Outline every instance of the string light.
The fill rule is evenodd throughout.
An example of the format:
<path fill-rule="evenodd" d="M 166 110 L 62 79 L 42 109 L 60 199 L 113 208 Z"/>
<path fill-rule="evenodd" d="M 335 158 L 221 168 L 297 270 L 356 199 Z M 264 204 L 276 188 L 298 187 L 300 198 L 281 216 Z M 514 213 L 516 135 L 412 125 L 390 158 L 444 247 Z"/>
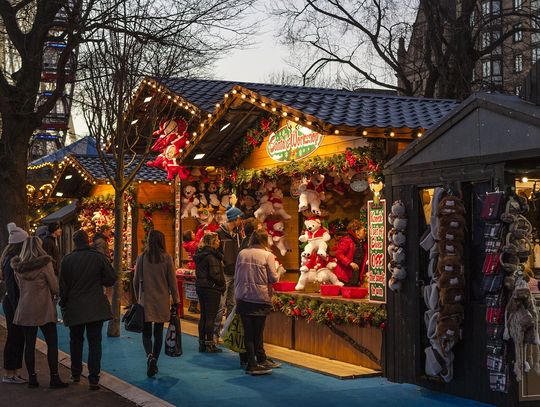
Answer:
<path fill-rule="evenodd" d="M 233 89 L 232 92 L 233 94 L 237 94 L 237 90 L 235 89 Z"/>
<path fill-rule="evenodd" d="M 266 103 L 262 102 L 261 105 L 263 107 L 267 106 L 266 105 Z"/>
<path fill-rule="evenodd" d="M 334 132 L 334 134 L 337 134 L 335 135 L 339 134 L 339 130 L 336 129 Z"/>
<path fill-rule="evenodd" d="M 368 135 L 368 131 L 366 130 L 365 129 L 362 133 L 363 136 L 367 136 Z"/>

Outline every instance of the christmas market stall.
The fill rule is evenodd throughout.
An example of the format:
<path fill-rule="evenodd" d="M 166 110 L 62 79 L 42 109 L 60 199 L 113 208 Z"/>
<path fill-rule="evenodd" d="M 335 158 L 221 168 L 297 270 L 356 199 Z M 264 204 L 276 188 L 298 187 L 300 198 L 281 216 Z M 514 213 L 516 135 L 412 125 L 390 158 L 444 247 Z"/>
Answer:
<path fill-rule="evenodd" d="M 385 166 L 385 197 L 409 216 L 403 235 L 405 258 L 404 267 L 409 271 L 395 291 L 389 294 L 387 303 L 388 319 L 386 331 L 385 374 L 391 381 L 406 382 L 502 406 L 537 406 L 540 402 L 540 349 L 539 324 L 540 234 L 540 107 L 514 96 L 490 94 L 475 94 L 465 101 L 448 116 Z"/>
<path fill-rule="evenodd" d="M 188 113 L 189 123 L 181 146 L 171 155 L 172 141 L 163 145 L 160 162 L 178 166 L 180 186 L 176 200 L 181 209 L 178 234 L 192 240 L 200 229 L 221 223 L 226 206 L 234 204 L 247 216 L 256 219 L 268 230 L 282 276 L 275 286 L 274 311 L 268 319 L 265 340 L 270 343 L 375 369 L 381 370 L 381 346 L 386 317 L 385 303 L 386 297 L 386 217 L 384 200 L 379 200 L 383 186 L 381 170 L 384 160 L 394 155 L 455 107 L 454 101 L 398 97 L 382 93 L 363 93 L 329 89 L 184 79 L 168 79 L 160 82 L 145 80 L 142 84 L 148 91 L 167 95 Z M 189 245 L 184 245 L 188 250 L 178 248 L 183 268 L 189 265 Z M 182 140 L 177 135 L 162 134 L 159 139 Z M 396 262 L 396 278 L 403 275 Z M 164 128 L 172 118 L 164 118 Z"/>
<path fill-rule="evenodd" d="M 126 218 L 124 223 L 126 227 L 123 232 L 124 252 L 124 270 L 129 271 L 133 266 L 137 255 L 143 250 L 148 232 L 152 229 L 160 230 L 164 233 L 167 251 L 173 256 L 175 247 L 174 220 L 174 187 L 172 181 L 168 180 L 165 172 L 144 165 L 136 175 L 133 184 L 126 193 Z M 99 157 L 76 155 L 70 155 L 60 162 L 52 180 L 49 197 L 59 199 L 78 199 L 76 224 L 88 232 L 91 237 L 96 233 L 105 230 L 109 230 L 112 237 L 114 230 L 114 190 L 110 184 L 102 162 Z M 105 164 L 112 170 L 116 164 L 112 158 L 105 155 Z M 113 242 L 111 237 L 108 242 L 112 257 Z M 126 291 L 128 291 L 128 276 L 126 275 Z M 131 170 L 127 166 L 126 171 Z"/>

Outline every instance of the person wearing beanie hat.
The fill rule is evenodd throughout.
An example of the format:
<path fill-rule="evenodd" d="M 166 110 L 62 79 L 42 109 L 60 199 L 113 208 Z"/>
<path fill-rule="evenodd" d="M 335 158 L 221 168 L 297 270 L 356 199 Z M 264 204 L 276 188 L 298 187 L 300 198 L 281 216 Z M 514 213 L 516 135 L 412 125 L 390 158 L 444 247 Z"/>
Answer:
<path fill-rule="evenodd" d="M 2 383 L 15 384 L 20 384 L 27 383 L 27 380 L 20 376 L 19 371 L 22 367 L 23 356 L 24 352 L 24 333 L 22 327 L 13 324 L 14 315 L 18 305 L 20 293 L 13 268 L 11 266 L 11 259 L 20 254 L 23 243 L 28 235 L 23 229 L 17 227 L 15 223 L 9 223 L 7 227 L 9 234 L 8 244 L 4 250 L 0 260 L 2 279 L 4 281 L 6 293 L 2 301 L 2 305 L 6 319 L 7 335 L 4 350 L 4 375 L 2 379 Z"/>
<path fill-rule="evenodd" d="M 23 242 L 29 236 L 28 233 L 14 223 L 12 222 L 13 223 L 8 223 L 7 228 L 9 233 L 8 244 L 15 244 Z"/>
<path fill-rule="evenodd" d="M 244 213 L 233 205 L 228 207 L 226 211 L 227 221 L 220 225 L 220 228 L 216 231 L 220 240 L 220 246 L 219 250 L 223 257 L 224 269 L 226 288 L 222 296 L 218 313 L 216 317 L 215 328 L 215 335 L 219 337 L 219 333 L 221 329 L 221 325 L 223 316 L 228 316 L 232 310 L 235 304 L 234 289 L 234 276 L 236 264 L 236 260 L 240 249 L 241 242 L 244 236 L 244 232 L 242 226 Z"/>
<path fill-rule="evenodd" d="M 43 243 L 43 248 L 48 255 L 53 259 L 53 265 L 55 273 L 58 277 L 61 258 L 59 248 L 57 243 L 57 239 L 62 235 L 62 229 L 58 223 L 55 222 L 48 225 L 48 232 L 46 236 L 42 239 Z"/>

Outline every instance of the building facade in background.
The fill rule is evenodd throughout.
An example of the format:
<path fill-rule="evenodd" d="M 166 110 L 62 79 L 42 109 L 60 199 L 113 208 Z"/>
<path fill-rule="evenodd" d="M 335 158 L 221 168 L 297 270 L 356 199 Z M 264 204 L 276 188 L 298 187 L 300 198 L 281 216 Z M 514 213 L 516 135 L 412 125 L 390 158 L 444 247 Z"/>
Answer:
<path fill-rule="evenodd" d="M 471 22 L 476 43 L 475 48 L 479 50 L 485 49 L 511 29 L 515 30 L 514 34 L 505 40 L 502 45 L 480 58 L 477 62 L 473 73 L 472 84 L 473 91 L 495 91 L 512 94 L 520 94 L 524 79 L 531 67 L 540 57 L 540 0 L 478 0 L 477 8 L 471 17 Z M 403 40 L 400 44 L 400 62 L 402 66 L 406 66 L 407 78 L 412 81 L 415 95 L 419 96 L 424 95 L 428 76 L 425 60 L 433 57 L 425 54 L 427 47 L 425 42 L 431 40 L 427 30 L 426 15 L 420 7 L 413 28 L 411 39 L 407 49 Z M 451 15 L 459 16 L 461 0 L 442 0 Z M 446 20 L 443 24 L 446 38 L 450 27 Z M 483 23 L 482 17 L 489 19 L 489 23 Z M 434 96 L 440 96 L 436 88 Z M 448 64 L 452 64 L 452 60 L 448 60 Z"/>

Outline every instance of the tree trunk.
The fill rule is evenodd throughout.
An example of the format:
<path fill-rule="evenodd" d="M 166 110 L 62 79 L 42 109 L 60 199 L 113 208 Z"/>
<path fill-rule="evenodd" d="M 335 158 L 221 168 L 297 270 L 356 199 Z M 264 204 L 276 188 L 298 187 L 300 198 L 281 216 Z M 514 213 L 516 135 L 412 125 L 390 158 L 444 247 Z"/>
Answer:
<path fill-rule="evenodd" d="M 123 248 L 124 212 L 124 198 L 122 193 L 115 191 L 114 208 L 115 223 L 114 240 L 114 256 L 113 265 L 118 277 L 112 289 L 112 304 L 111 304 L 113 319 L 109 321 L 107 335 L 110 337 L 120 337 L 120 326 L 121 304 L 122 290 L 121 277 L 124 270 L 122 270 Z"/>
<path fill-rule="evenodd" d="M 20 121 L 15 118 L 8 119 L 4 118 L 2 125 L 2 137 L 0 141 L 0 245 L 1 249 L 6 245 L 8 240 L 7 223 L 14 222 L 23 229 L 28 230 L 27 220 L 28 206 L 26 188 L 27 166 L 28 162 L 27 151 L 28 141 L 30 140 L 33 130 L 27 121 Z"/>

